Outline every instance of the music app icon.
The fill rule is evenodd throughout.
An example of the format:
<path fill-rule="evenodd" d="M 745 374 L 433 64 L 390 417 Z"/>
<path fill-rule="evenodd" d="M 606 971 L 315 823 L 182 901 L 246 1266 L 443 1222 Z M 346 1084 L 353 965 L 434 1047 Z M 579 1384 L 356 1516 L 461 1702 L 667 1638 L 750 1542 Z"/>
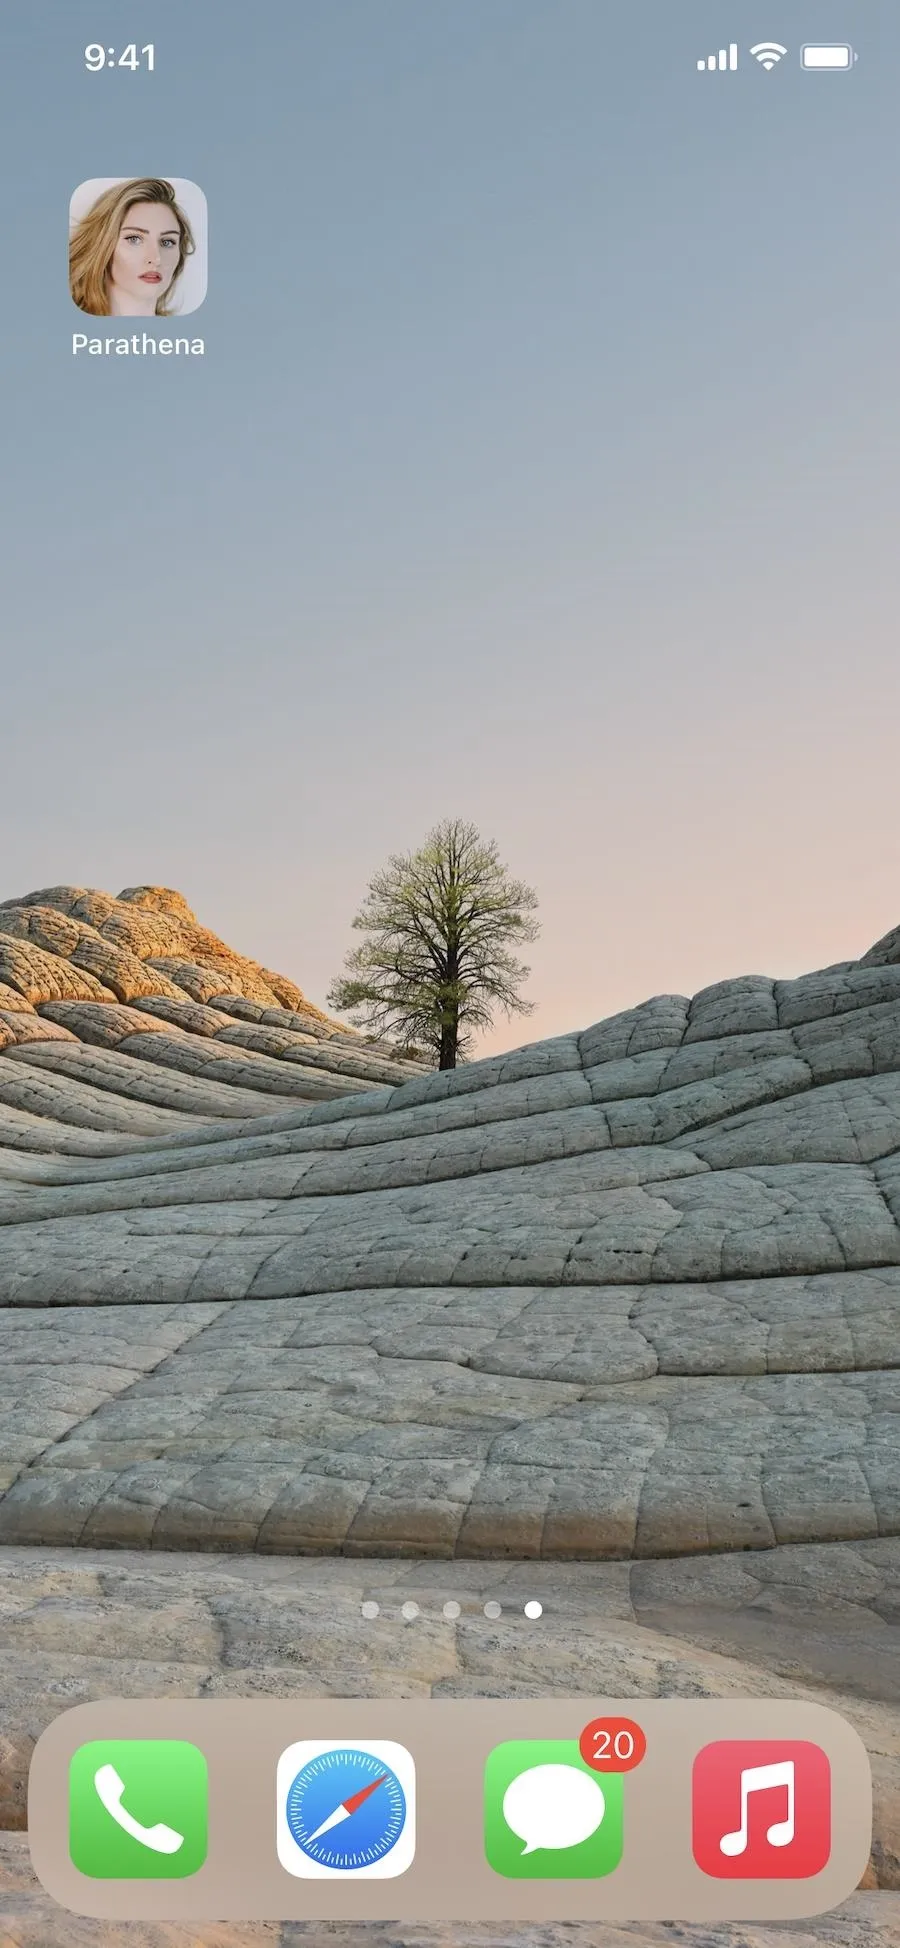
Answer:
<path fill-rule="evenodd" d="M 831 1777 L 828 1757 L 819 1747 L 807 1741 L 723 1741 L 706 1746 L 694 1761 L 692 1783 L 693 1857 L 703 1872 L 712 1877 L 742 1879 L 803 1879 L 819 1873 L 829 1861 L 831 1844 Z"/>

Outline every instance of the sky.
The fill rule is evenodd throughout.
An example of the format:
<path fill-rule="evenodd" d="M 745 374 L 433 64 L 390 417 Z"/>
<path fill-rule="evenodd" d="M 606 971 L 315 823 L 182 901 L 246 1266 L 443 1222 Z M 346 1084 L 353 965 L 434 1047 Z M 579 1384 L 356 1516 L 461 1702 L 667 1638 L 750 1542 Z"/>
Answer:
<path fill-rule="evenodd" d="M 257 0 L 134 0 L 126 34 L 155 45 L 155 72 L 85 71 L 84 44 L 125 45 L 120 0 L 6 0 L 0 111 L 8 196 L 0 360 L 5 456 L 0 492 L 2 899 L 45 885 L 172 884 L 228 943 L 294 978 L 319 1005 L 353 941 L 350 923 L 373 871 L 448 814 L 473 820 L 539 894 L 542 936 L 530 953 L 532 1017 L 497 1023 L 480 1053 L 580 1027 L 658 992 L 686 992 L 745 971 L 786 977 L 859 954 L 900 919 L 897 801 L 898 223 L 900 13 L 893 0 L 465 0 Z M 86 178 L 150 173 L 193 179 L 209 201 L 209 297 L 187 323 L 205 342 L 204 358 L 74 358 L 65 248 L 69 196 Z M 798 48 L 807 40 L 852 40 L 860 58 L 846 76 L 802 73 Z M 698 74 L 696 59 L 733 37 L 742 49 L 737 74 Z M 773 36 L 789 53 L 769 74 L 746 51 Z"/>

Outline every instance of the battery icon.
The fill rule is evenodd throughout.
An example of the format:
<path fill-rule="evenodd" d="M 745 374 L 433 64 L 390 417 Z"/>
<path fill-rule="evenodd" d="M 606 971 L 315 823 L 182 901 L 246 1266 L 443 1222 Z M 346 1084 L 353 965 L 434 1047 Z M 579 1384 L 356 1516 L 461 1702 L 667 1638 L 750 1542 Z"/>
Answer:
<path fill-rule="evenodd" d="M 801 67 L 807 70 L 837 72 L 848 71 L 858 58 L 851 45 L 845 44 L 806 44 L 801 47 Z"/>

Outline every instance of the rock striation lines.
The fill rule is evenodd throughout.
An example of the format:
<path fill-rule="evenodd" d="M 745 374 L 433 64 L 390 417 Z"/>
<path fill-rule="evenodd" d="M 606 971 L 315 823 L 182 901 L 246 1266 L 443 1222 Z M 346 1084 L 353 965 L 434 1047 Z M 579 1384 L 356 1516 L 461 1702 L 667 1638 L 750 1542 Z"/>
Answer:
<path fill-rule="evenodd" d="M 900 1890 L 900 1540 L 900 928 L 862 957 L 795 980 L 746 978 L 651 1001 L 583 1030 L 441 1075 L 328 1019 L 291 983 L 233 952 L 165 888 L 109 895 L 63 886 L 0 904 L 0 1643 L 8 1682 L 0 1738 L 0 1827 L 22 1828 L 28 1759 L 37 1731 L 70 1702 L 112 1695 L 569 1693 L 591 1686 L 622 1695 L 808 1695 L 830 1700 L 865 1736 L 875 1779 L 875 1839 L 865 1887 Z M 103 1925 L 56 1914 L 29 1876 L 22 1832 L 0 1833 L 0 1934 L 16 1948 L 112 1940 Z M 801 1930 L 720 1928 L 728 1948 L 900 1942 L 900 1893 L 870 1891 Z M 541 1939 L 660 1945 L 701 1933 L 675 1924 L 541 1931 Z M 298 1924 L 240 1930 L 240 1941 L 309 1941 L 321 1931 Z M 525 1591 L 546 1605 L 533 1646 L 512 1619 Z M 393 1939 L 440 1948 L 444 1931 L 392 1929 Z M 115 1927 L 154 1948 L 188 1933 Z M 423 1615 L 401 1631 L 398 1594 L 413 1591 Z M 505 1614 L 489 1626 L 482 1599 L 500 1593 Z M 360 1616 L 364 1594 L 383 1606 L 375 1627 Z M 443 1621 L 442 1595 L 462 1599 L 457 1623 Z M 226 1941 L 214 1928 L 188 1931 L 195 1942 Z"/>
<path fill-rule="evenodd" d="M 0 1054 L 1 1542 L 450 1557 L 638 1558 L 896 1537 L 900 1523 L 900 938 L 890 935 L 864 958 L 795 980 L 734 979 L 687 998 L 665 995 L 590 1028 L 443 1074 L 427 1073 L 318 1016 L 295 988 L 225 950 L 172 894 L 133 888 L 118 900 L 59 888 L 0 908 L 0 972 L 25 1004 L 0 1016 L 30 1026 Z M 29 999 L 43 967 L 42 955 L 64 982 L 106 982 L 107 998 Z M 138 969 L 165 991 L 137 995 Z"/>

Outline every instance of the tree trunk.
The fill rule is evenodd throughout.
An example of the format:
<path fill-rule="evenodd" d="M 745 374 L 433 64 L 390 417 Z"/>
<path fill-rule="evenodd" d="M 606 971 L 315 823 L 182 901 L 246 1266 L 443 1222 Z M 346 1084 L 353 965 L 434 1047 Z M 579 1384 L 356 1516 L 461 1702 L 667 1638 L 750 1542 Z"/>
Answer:
<path fill-rule="evenodd" d="M 452 1022 L 442 1024 L 439 1064 L 439 1070 L 454 1069 L 457 1061 L 458 1037 L 458 1021 L 454 1018 Z"/>
<path fill-rule="evenodd" d="M 448 944 L 444 972 L 444 989 L 442 997 L 441 1017 L 442 1023 L 439 1062 L 439 1070 L 454 1069 L 457 1061 L 459 1034 L 459 1001 L 457 985 L 458 977 L 458 944 L 454 937 Z"/>

